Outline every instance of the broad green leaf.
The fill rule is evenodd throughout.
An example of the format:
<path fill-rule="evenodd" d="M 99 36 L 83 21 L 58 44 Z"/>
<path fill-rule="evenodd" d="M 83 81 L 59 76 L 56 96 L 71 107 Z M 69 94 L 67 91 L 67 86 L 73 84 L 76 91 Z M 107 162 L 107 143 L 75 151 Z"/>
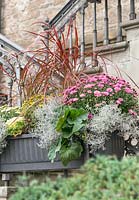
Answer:
<path fill-rule="evenodd" d="M 75 120 L 74 125 L 72 131 L 72 133 L 75 133 L 79 131 L 79 130 L 85 126 L 84 121 L 87 120 L 87 116 L 88 118 L 87 114 L 88 113 L 84 114 L 80 116 Z"/>
<path fill-rule="evenodd" d="M 68 115 L 70 111 L 69 112 L 69 108 L 66 108 L 64 114 L 61 116 L 60 117 L 58 121 L 56 126 L 56 130 L 59 132 L 61 132 L 62 128 L 66 121 Z"/>
<path fill-rule="evenodd" d="M 63 127 L 62 130 L 62 137 L 67 138 L 71 137 L 73 133 L 72 132 L 73 127 L 69 126 L 68 127 L 68 123 L 67 126 Z"/>
<path fill-rule="evenodd" d="M 57 131 L 62 132 L 62 137 L 66 138 L 70 138 L 73 134 L 79 132 L 80 129 L 84 127 L 84 121 L 88 120 L 87 119 L 87 115 L 88 115 L 86 111 L 82 109 L 78 109 L 70 107 L 66 107 L 66 108 L 63 115 L 59 118 L 56 128 Z"/>
<path fill-rule="evenodd" d="M 74 121 L 75 119 L 76 121 L 76 118 L 80 116 L 85 114 L 86 112 L 86 111 L 82 109 L 70 108 L 70 116 L 69 114 L 70 119 Z"/>
<path fill-rule="evenodd" d="M 72 130 L 72 134 L 77 132 L 86 125 L 83 124 L 81 123 L 75 123 Z"/>
<path fill-rule="evenodd" d="M 59 152 L 61 147 L 61 140 L 62 142 L 61 137 L 57 142 L 52 145 L 51 146 L 49 150 L 48 155 L 49 160 L 51 160 L 51 162 L 54 162 L 54 160 L 56 157 L 57 152 Z"/>
<path fill-rule="evenodd" d="M 60 157 L 63 164 L 66 165 L 71 161 L 76 159 L 80 157 L 83 150 L 83 148 L 81 144 L 79 143 L 81 142 L 76 142 L 72 143 L 72 144 L 68 146 L 64 145 L 61 147 L 60 153 Z"/>

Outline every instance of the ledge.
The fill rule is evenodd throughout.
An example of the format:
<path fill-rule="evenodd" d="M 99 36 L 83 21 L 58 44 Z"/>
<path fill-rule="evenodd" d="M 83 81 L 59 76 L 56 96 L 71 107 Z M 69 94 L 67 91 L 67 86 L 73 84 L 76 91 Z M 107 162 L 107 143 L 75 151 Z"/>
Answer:
<path fill-rule="evenodd" d="M 139 28 L 139 19 L 134 19 L 136 20 L 131 20 L 121 24 L 121 26 L 124 30 L 128 30 L 136 28 Z"/>
<path fill-rule="evenodd" d="M 13 136 L 8 136 L 7 139 L 10 140 L 8 139 L 13 140 L 23 139 L 30 138 L 34 138 L 36 137 L 31 134 L 27 133 L 28 134 L 22 134 L 15 137 Z"/>
<path fill-rule="evenodd" d="M 124 41 L 116 43 L 112 44 L 109 44 L 104 46 L 96 47 L 94 51 L 98 53 L 99 55 L 103 55 L 108 54 L 115 53 L 119 52 L 124 51 L 126 50 L 128 46 L 128 42 L 127 41 Z"/>
<path fill-rule="evenodd" d="M 101 66 L 93 66 L 89 68 L 88 68 L 83 72 L 88 75 L 90 74 L 94 74 L 103 72 L 103 70 Z"/>

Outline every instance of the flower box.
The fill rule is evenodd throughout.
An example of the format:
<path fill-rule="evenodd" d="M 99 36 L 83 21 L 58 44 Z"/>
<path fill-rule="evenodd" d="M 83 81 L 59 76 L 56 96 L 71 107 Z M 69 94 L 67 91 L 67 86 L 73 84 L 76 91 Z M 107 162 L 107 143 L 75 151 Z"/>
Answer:
<path fill-rule="evenodd" d="M 23 64 L 23 69 L 20 78 L 17 76 L 16 69 L 13 63 L 20 63 L 20 58 L 18 55 L 10 56 L 6 62 L 10 68 L 1 68 L 10 79 L 12 84 L 9 93 L 10 104 L 17 102 L 21 107 L 15 107 L 0 106 L 0 152 L 6 144 L 4 139 L 8 136 L 15 136 L 20 135 L 25 132 L 33 135 L 25 135 L 7 139 L 9 144 L 0 157 L 1 165 L 0 171 L 4 172 L 46 170 L 52 170 L 76 168 L 80 167 L 84 162 L 86 156 L 84 153 L 84 143 L 87 143 L 93 155 L 97 152 L 101 154 L 110 155 L 117 155 L 118 158 L 122 158 L 124 154 L 124 141 L 127 135 L 139 143 L 139 129 L 137 126 L 139 111 L 139 96 L 137 91 L 127 81 L 122 78 L 122 74 L 116 65 L 117 76 L 111 76 L 108 72 L 107 67 L 110 67 L 110 63 L 104 66 L 103 72 L 96 74 L 85 74 L 85 67 L 90 66 L 86 63 L 82 68 L 82 64 L 78 50 L 78 32 L 74 25 L 75 31 L 75 50 L 72 55 L 68 57 L 68 53 L 72 50 L 67 48 L 66 42 L 69 35 L 63 36 L 60 41 L 55 27 L 51 27 L 47 33 L 50 36 L 50 50 L 47 46 L 47 54 L 51 56 L 47 58 L 46 53 L 44 38 L 39 35 L 42 45 L 41 52 L 39 48 L 32 52 L 33 57 Z M 128 80 L 134 81 L 127 75 Z M 54 52 L 51 47 L 55 45 Z M 17 91 L 11 90 L 17 87 Z M 38 141 L 41 148 L 37 146 Z M 100 150 L 103 146 L 105 150 Z M 48 160 L 53 161 L 57 160 L 53 163 Z M 92 51 L 89 55 L 93 55 Z M 119 134 L 114 131 L 119 131 Z M 24 57 L 26 61 L 26 54 Z"/>
<path fill-rule="evenodd" d="M 16 107 L 8 108 L 6 106 L 1 108 L 1 115 L 0 122 L 1 126 L 0 143 L 1 150 L 5 145 L 5 139 L 7 135 L 14 136 L 20 135 L 22 133 L 29 131 L 30 135 L 26 134 L 18 137 L 8 138 L 8 146 L 0 157 L 1 165 L 0 172 L 51 170 L 71 169 L 78 168 L 83 164 L 87 156 L 84 152 L 84 144 L 87 143 L 93 155 L 97 153 L 105 155 L 116 155 L 120 160 L 124 155 L 125 141 L 127 137 L 131 137 L 134 140 L 139 141 L 138 116 L 138 97 L 136 91 L 124 80 L 103 74 L 98 75 L 83 77 L 75 85 L 70 87 L 63 91 L 63 95 L 46 97 L 46 101 L 44 104 L 44 96 L 35 96 L 24 102 L 21 108 Z M 102 146 L 105 148 L 101 150 Z M 38 101 L 40 102 L 38 107 Z"/>
<path fill-rule="evenodd" d="M 97 151 L 98 154 L 103 155 L 110 155 L 115 156 L 119 159 L 120 159 L 124 156 L 125 148 L 125 142 L 122 136 L 121 138 L 118 134 L 117 136 L 117 132 L 113 132 L 111 135 L 111 137 L 105 142 L 104 149 L 101 149 Z"/>
<path fill-rule="evenodd" d="M 30 134 L 23 134 L 22 136 L 14 137 L 9 137 L 7 140 L 8 143 L 2 154 L 0 156 L 0 172 L 4 173 L 15 172 L 31 171 L 50 170 L 57 170 L 72 169 L 76 169 L 83 165 L 86 159 L 86 157 L 85 153 L 78 159 L 71 162 L 66 166 L 63 165 L 58 157 L 56 158 L 54 163 L 50 162 L 48 158 L 48 153 L 46 149 L 39 148 L 37 144 L 37 138 L 33 138 Z"/>
<path fill-rule="evenodd" d="M 75 160 L 71 162 L 66 166 L 63 165 L 58 157 L 56 158 L 54 163 L 50 162 L 47 155 L 48 153 L 46 149 L 39 148 L 37 144 L 38 139 L 33 137 L 29 134 L 23 134 L 22 136 L 14 137 L 9 137 L 7 140 L 8 144 L 1 155 L 0 156 L 0 172 L 5 173 L 13 172 L 34 171 L 40 171 L 45 170 L 43 171 L 52 170 L 56 170 L 73 169 L 77 169 L 81 167 L 89 156 L 86 150 L 79 159 Z M 124 155 L 124 142 L 123 138 L 114 133 L 113 132 L 110 139 L 106 141 L 105 148 L 104 150 L 100 150 L 96 153 L 103 155 L 116 155 L 119 159 L 123 157 Z"/>

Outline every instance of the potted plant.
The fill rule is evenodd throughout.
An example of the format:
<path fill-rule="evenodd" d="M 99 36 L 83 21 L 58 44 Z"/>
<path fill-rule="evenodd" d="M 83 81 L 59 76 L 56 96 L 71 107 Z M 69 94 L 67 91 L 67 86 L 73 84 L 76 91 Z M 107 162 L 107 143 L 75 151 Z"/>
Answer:
<path fill-rule="evenodd" d="M 73 44 L 73 51 L 71 56 L 70 54 L 71 50 L 68 46 L 68 40 L 70 36 L 71 22 L 68 28 L 67 36 L 63 34 L 60 40 L 58 33 L 53 26 L 50 29 L 38 34 L 32 33 L 37 36 L 37 42 L 41 43 L 41 50 L 40 48 L 33 50 L 29 48 L 27 52 L 22 52 L 24 58 L 22 58 L 21 54 L 10 54 L 7 58 L 7 66 L 1 66 L 0 68 L 4 73 L 7 76 L 12 80 L 13 85 L 9 88 L 12 89 L 9 93 L 10 104 L 14 107 L 15 102 L 20 102 L 21 107 L 18 108 L 19 112 L 12 114 L 8 113 L 8 118 L 4 118 L 4 115 L 2 114 L 2 122 L 5 128 L 4 131 L 5 138 L 1 141 L 7 141 L 7 145 L 0 157 L 1 161 L 1 172 L 7 172 L 18 171 L 58 169 L 79 168 L 84 162 L 85 156 L 79 153 L 81 155 L 79 159 L 77 159 L 65 166 L 61 163 L 60 158 L 56 157 L 55 163 L 51 163 L 48 159 L 48 150 L 43 148 L 39 148 L 38 143 L 38 138 L 36 138 L 33 128 L 37 128 L 37 121 L 39 124 L 35 110 L 42 102 L 46 104 L 46 97 L 55 96 L 57 92 L 58 94 L 70 85 L 72 85 L 84 70 L 84 67 L 79 69 L 81 64 L 79 43 L 78 42 L 77 28 L 73 24 L 75 40 Z M 50 46 L 46 46 L 46 35 L 49 35 L 49 42 Z M 5 111 L 4 111 L 2 106 L 2 113 L 6 111 L 9 110 L 13 110 L 13 108 L 5 107 Z M 21 69 L 19 73 L 18 74 L 16 68 Z M 50 129 L 45 126 L 45 132 Z M 50 25 L 42 23 L 43 25 L 48 26 Z M 55 49 L 51 47 L 55 45 Z M 34 120 L 34 113 L 36 117 Z M 33 127 L 35 123 L 36 127 Z M 20 67 L 23 66 L 23 69 Z"/>
<path fill-rule="evenodd" d="M 135 90 L 131 88 L 130 84 L 124 80 L 120 78 L 111 76 L 104 74 L 98 74 L 100 75 L 87 76 L 81 79 L 77 82 L 75 86 L 69 88 L 64 91 L 64 103 L 71 106 L 75 108 L 82 108 L 88 112 L 88 116 L 89 120 L 86 127 L 86 141 L 89 145 L 91 153 L 95 154 L 97 152 L 105 154 L 115 154 L 119 158 L 123 157 L 125 145 L 124 141 L 130 138 L 133 142 L 135 146 L 138 142 L 139 131 L 137 114 L 138 106 L 138 96 Z"/>
<path fill-rule="evenodd" d="M 25 64 L 21 62 L 19 55 L 13 56 L 14 61 L 16 59 L 19 66 L 24 65 L 23 71 L 21 69 L 20 79 L 15 72 L 15 68 L 12 64 L 11 59 L 7 61 L 10 66 L 9 72 L 2 68 L 7 75 L 12 79 L 18 91 L 16 91 L 20 97 L 20 108 L 12 107 L 2 107 L 0 112 L 1 122 L 3 128 L 1 133 L 2 137 L 1 142 L 5 144 L 5 137 L 8 145 L 0 156 L 1 164 L 0 172 L 5 172 L 37 170 L 60 169 L 77 168 L 82 165 L 88 156 L 88 145 L 90 154 L 94 154 L 101 149 L 106 149 L 104 153 L 116 154 L 120 159 L 124 153 L 124 139 L 128 136 L 134 140 L 138 141 L 138 137 L 137 114 L 136 110 L 138 106 L 137 99 L 137 93 L 125 80 L 105 74 L 85 75 L 85 65 L 83 65 L 79 50 L 77 30 L 74 26 L 75 34 L 75 43 L 71 55 L 71 48 L 67 49 L 67 44 L 71 26 L 69 26 L 68 35 L 60 39 L 54 27 L 48 31 L 50 43 L 50 47 L 46 46 L 44 33 L 37 35 L 42 43 L 43 47 L 37 50 L 31 52 L 35 54 L 28 60 L 28 56 Z M 13 89 L 12 97 L 13 102 L 16 100 Z M 56 48 L 50 48 L 54 44 Z M 87 55 L 92 56 L 92 53 Z"/>
<path fill-rule="evenodd" d="M 0 113 L 1 119 L 1 135 L 0 141 L 1 153 L 0 158 L 1 162 L 0 171 L 3 172 L 13 172 L 28 171 L 51 170 L 57 170 L 72 169 L 79 168 L 85 162 L 86 158 L 86 154 L 81 153 L 82 151 L 82 146 L 77 150 L 80 150 L 77 155 L 68 160 L 72 162 L 70 162 L 62 164 L 60 156 L 55 154 L 57 153 L 59 147 L 57 147 L 57 150 L 53 150 L 56 145 L 55 142 L 59 141 L 59 134 L 55 130 L 54 121 L 56 118 L 57 113 L 55 110 L 58 106 L 56 100 L 51 97 L 51 102 L 50 100 L 44 104 L 42 102 L 42 95 L 34 97 L 29 100 L 25 102 L 21 108 L 15 107 L 11 107 L 5 106 L 1 107 Z M 36 102 L 39 107 L 40 108 L 36 108 Z M 53 161 L 55 157 L 55 163 Z M 48 151 L 49 147 L 51 149 Z"/>

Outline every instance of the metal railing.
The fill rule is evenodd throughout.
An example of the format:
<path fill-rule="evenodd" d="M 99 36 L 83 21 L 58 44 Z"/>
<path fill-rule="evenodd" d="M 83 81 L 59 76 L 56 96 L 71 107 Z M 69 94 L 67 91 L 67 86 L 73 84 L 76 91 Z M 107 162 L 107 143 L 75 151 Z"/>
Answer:
<path fill-rule="evenodd" d="M 89 2 L 92 3 L 96 2 L 99 3 L 102 1 L 100 0 L 71 0 L 59 11 L 61 12 L 58 12 L 56 16 L 49 22 L 50 26 L 54 26 L 58 28 L 59 29 L 63 28 L 63 26 L 65 26 L 73 16 L 75 16 L 78 11 L 79 11 L 89 3 Z"/>
<path fill-rule="evenodd" d="M 1 33 L 2 25 L 2 0 L 0 2 L 0 31 Z"/>
<path fill-rule="evenodd" d="M 71 19 L 76 20 L 76 17 L 77 13 L 80 13 L 81 17 L 81 23 L 82 25 L 80 37 L 80 48 L 81 60 L 82 65 L 85 65 L 85 60 L 84 56 L 85 48 L 85 21 L 86 9 L 89 5 L 89 3 L 93 3 L 95 8 L 97 7 L 95 6 L 99 3 L 101 3 L 101 0 L 70 0 L 58 13 L 53 19 L 49 21 L 49 26 L 52 27 L 54 26 L 57 30 L 57 31 L 62 32 L 66 29 L 65 28 L 66 25 Z M 69 43 L 69 47 L 71 50 L 72 52 L 73 45 L 72 47 L 73 35 L 73 30 L 72 26 L 74 26 L 71 24 L 70 36 Z M 97 44 L 97 30 L 95 29 L 94 31 L 94 39 L 93 44 L 96 44 L 92 46 L 95 48 Z M 96 12 L 95 11 L 94 17 L 95 19 L 96 15 Z M 45 27 L 44 26 L 44 30 L 47 29 L 48 27 L 47 25 L 47 28 Z M 46 21 L 48 24 L 48 19 Z M 96 29 L 96 23 L 95 23 L 95 27 Z M 93 10 L 96 11 L 95 9 Z M 48 39 L 48 36 L 47 37 Z"/>
<path fill-rule="evenodd" d="M 98 29 L 97 25 L 98 21 L 98 15 L 101 14 L 97 12 L 97 7 L 100 5 L 97 3 L 103 3 L 104 5 L 104 15 L 102 21 L 104 20 L 103 27 L 103 41 L 103 45 L 108 45 L 111 43 L 110 39 L 111 39 L 109 35 L 110 35 L 109 11 L 109 8 L 113 3 L 117 9 L 117 14 L 116 18 L 117 24 L 115 30 L 115 38 L 116 38 L 115 42 L 122 42 L 123 40 L 123 36 L 122 27 L 121 25 L 123 21 L 123 15 L 122 13 L 123 9 L 122 4 L 122 0 L 118 0 L 113 2 L 108 0 L 70 0 L 61 10 L 49 23 L 50 27 L 54 26 L 59 30 L 64 30 L 66 24 L 68 23 L 71 18 L 76 20 L 76 16 L 79 11 L 81 15 L 81 20 L 80 22 L 82 26 L 80 38 L 81 54 L 82 55 L 85 49 L 85 37 L 86 39 L 85 30 L 85 19 L 87 14 L 86 13 L 86 9 L 89 5 L 89 3 L 93 3 L 93 11 L 92 9 L 93 22 L 92 33 L 93 31 L 92 41 L 93 47 L 93 51 L 95 50 L 98 45 Z M 129 10 L 129 20 L 133 20 L 137 18 L 135 0 L 128 0 L 130 9 Z M 71 37 L 70 41 L 72 41 L 72 34 L 71 32 Z M 70 49 L 71 47 L 71 43 L 73 42 L 70 42 Z"/>
<path fill-rule="evenodd" d="M 100 44 L 107 47 L 108 45 L 110 46 L 112 40 L 113 42 L 119 44 L 115 46 L 115 49 L 121 47 L 121 42 L 125 40 L 125 38 L 123 34 L 122 27 L 121 25 L 123 21 L 123 1 L 121 0 L 113 1 L 115 2 L 108 0 L 70 0 L 60 11 L 53 19 L 49 21 L 50 28 L 51 27 L 55 27 L 59 33 L 64 32 L 66 26 L 70 20 L 71 19 L 76 20 L 77 16 L 78 16 L 77 13 L 80 13 L 80 21 L 81 25 L 80 34 L 80 54 L 83 66 L 84 64 L 85 66 L 85 57 L 84 53 L 86 48 L 86 39 L 87 35 L 85 35 L 85 21 L 87 13 L 87 9 L 90 5 L 91 3 L 92 7 L 92 14 L 93 18 L 92 31 L 92 41 L 89 42 L 92 46 L 93 52 L 95 52 L 99 49 L 96 47 L 100 46 Z M 110 36 L 111 27 L 110 26 L 110 11 L 109 9 L 114 3 L 116 10 L 114 10 L 115 14 L 115 35 L 113 39 Z M 136 19 L 137 14 L 136 13 L 136 7 L 135 0 L 128 0 L 129 2 L 129 20 L 132 20 Z M 70 47 L 72 53 L 73 41 L 73 32 L 72 23 L 71 26 L 69 44 L 69 49 Z M 104 9 L 104 13 L 101 19 L 100 19 L 99 15 L 101 14 L 98 12 L 98 8 L 101 4 L 103 5 L 102 12 Z M 92 60 L 92 66 L 96 66 L 98 62 L 97 63 L 97 58 L 95 54 L 94 53 Z M 98 17 L 102 22 L 102 30 L 98 29 Z M 100 38 L 99 37 L 98 38 L 99 32 L 103 32 L 103 38 L 101 38 L 102 42 L 100 42 Z M 123 42 L 122 46 L 123 46 L 124 50 L 127 46 L 127 43 Z M 46 37 L 49 38 L 49 36 Z"/>
<path fill-rule="evenodd" d="M 24 48 L 19 45 L 18 45 L 7 38 L 1 34 L 0 35 L 0 64 L 2 64 L 4 69 L 6 72 L 11 74 L 12 77 L 12 73 L 11 68 L 7 61 L 8 59 L 9 54 L 15 52 L 21 55 L 25 55 L 23 54 L 27 51 Z M 9 106 L 12 106 L 12 98 L 13 82 L 13 78 L 9 78 L 8 83 L 8 97 L 7 101 Z M 15 58 L 15 61 L 14 65 L 16 65 L 16 79 L 20 80 L 18 79 L 20 79 L 21 68 L 24 67 L 18 64 L 20 63 L 16 63 L 17 60 Z M 28 59 L 32 57 L 32 54 L 28 53 L 26 53 L 26 58 Z M 21 103 L 20 98 L 18 101 L 18 104 L 20 107 Z"/>

